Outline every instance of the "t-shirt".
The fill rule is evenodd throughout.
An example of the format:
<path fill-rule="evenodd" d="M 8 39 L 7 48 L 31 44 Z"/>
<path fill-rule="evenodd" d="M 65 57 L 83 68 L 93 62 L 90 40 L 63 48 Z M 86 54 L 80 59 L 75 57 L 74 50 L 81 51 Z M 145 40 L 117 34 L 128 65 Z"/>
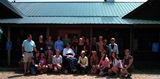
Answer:
<path fill-rule="evenodd" d="M 63 60 L 61 55 L 58 56 L 60 57 L 56 57 L 56 55 L 54 55 L 52 61 L 52 62 L 54 65 L 57 64 L 62 64 Z"/>
<path fill-rule="evenodd" d="M 37 50 L 41 53 L 45 53 L 45 43 L 44 42 L 40 43 L 41 42 L 37 42 L 36 46 L 37 44 Z"/>
<path fill-rule="evenodd" d="M 39 63 L 39 58 L 38 60 L 34 57 L 36 56 L 32 56 L 32 61 L 33 59 L 34 63 L 38 65 Z M 33 67 L 35 67 L 35 65 L 33 64 L 30 65 Z"/>
<path fill-rule="evenodd" d="M 124 67 L 126 64 L 126 67 L 129 63 L 129 60 L 134 58 L 130 55 L 126 60 L 126 57 L 124 57 Z M 133 62 L 130 67 L 127 69 L 133 68 Z"/>
<path fill-rule="evenodd" d="M 24 47 L 24 51 L 31 52 L 34 50 L 32 49 L 36 47 L 34 40 L 33 42 L 33 40 L 29 41 L 27 40 L 29 39 L 27 39 L 23 41 L 22 46 Z"/>

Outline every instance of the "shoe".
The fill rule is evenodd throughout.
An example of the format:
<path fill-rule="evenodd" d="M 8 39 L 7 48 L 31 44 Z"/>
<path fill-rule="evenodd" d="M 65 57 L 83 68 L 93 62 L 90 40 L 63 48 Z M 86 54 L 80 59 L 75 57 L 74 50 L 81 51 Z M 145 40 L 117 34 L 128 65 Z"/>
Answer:
<path fill-rule="evenodd" d="M 26 73 L 22 74 L 25 76 L 28 74 Z"/>

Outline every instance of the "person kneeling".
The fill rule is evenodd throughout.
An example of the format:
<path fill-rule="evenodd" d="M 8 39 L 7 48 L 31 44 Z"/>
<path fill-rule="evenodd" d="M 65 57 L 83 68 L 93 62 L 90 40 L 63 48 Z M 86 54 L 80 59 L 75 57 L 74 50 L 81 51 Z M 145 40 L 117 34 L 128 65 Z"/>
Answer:
<path fill-rule="evenodd" d="M 52 60 L 54 71 L 57 72 L 61 70 L 62 66 L 62 64 L 63 60 L 61 54 L 60 56 L 60 51 L 58 50 L 56 50 L 56 55 L 53 56 L 53 60 Z"/>
<path fill-rule="evenodd" d="M 40 74 L 44 73 L 44 69 L 45 70 L 47 66 L 46 63 L 46 59 L 44 57 L 44 53 L 41 53 L 41 57 L 39 62 L 38 69 L 40 73 Z"/>
<path fill-rule="evenodd" d="M 111 62 L 112 60 L 111 64 L 112 62 L 112 67 L 108 70 L 109 74 L 110 74 L 114 73 L 115 75 L 115 77 L 117 77 L 119 73 L 120 68 L 122 68 L 122 64 L 121 61 L 120 61 L 118 56 L 115 55 L 117 54 L 113 51 L 112 50 L 111 57 Z"/>
<path fill-rule="evenodd" d="M 99 69 L 97 70 L 101 70 L 100 71 L 99 75 L 102 76 L 107 73 L 110 67 L 109 59 L 108 58 L 105 51 L 104 50 L 101 54 L 102 56 L 100 62 L 97 67 Z"/>
<path fill-rule="evenodd" d="M 35 75 L 36 74 L 37 74 L 38 67 L 39 61 L 39 54 L 40 53 L 36 52 L 36 55 L 32 57 L 31 65 L 30 68 L 31 74 Z"/>
<path fill-rule="evenodd" d="M 121 70 L 121 72 L 120 76 L 123 77 L 130 77 L 132 72 L 134 69 L 133 62 L 133 58 L 130 54 L 130 50 L 129 49 L 125 49 L 124 53 L 125 51 L 125 56 L 123 60 L 123 65 L 122 63 L 123 67 Z"/>
<path fill-rule="evenodd" d="M 85 55 L 85 51 L 83 49 L 81 52 L 81 56 L 79 58 L 78 62 L 78 66 L 80 73 L 83 71 L 85 71 L 85 74 L 87 74 L 88 66 L 88 59 Z"/>

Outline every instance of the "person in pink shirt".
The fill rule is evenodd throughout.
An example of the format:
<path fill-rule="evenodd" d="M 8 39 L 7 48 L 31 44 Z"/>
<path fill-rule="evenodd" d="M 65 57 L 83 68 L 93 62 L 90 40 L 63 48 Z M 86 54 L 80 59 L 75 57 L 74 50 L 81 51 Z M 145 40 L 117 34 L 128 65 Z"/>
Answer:
<path fill-rule="evenodd" d="M 102 76 L 107 73 L 110 67 L 110 63 L 105 51 L 104 50 L 101 54 L 102 56 L 100 61 L 97 67 L 99 69 L 97 70 L 101 70 L 100 71 L 99 75 Z"/>

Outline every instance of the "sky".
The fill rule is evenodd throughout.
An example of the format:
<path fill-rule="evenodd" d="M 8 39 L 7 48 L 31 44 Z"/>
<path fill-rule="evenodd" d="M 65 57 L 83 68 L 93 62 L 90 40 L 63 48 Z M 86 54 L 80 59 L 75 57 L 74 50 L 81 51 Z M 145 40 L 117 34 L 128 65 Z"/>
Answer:
<path fill-rule="evenodd" d="M 76 2 L 81 2 L 79 1 L 86 2 L 103 2 L 105 0 L 15 0 L 17 2 L 61 2 L 61 1 L 65 2 L 69 1 Z M 115 0 L 115 2 L 146 2 L 148 0 Z M 12 1 L 10 2 L 15 1 L 13 0 L 9 0 L 7 1 Z"/>

